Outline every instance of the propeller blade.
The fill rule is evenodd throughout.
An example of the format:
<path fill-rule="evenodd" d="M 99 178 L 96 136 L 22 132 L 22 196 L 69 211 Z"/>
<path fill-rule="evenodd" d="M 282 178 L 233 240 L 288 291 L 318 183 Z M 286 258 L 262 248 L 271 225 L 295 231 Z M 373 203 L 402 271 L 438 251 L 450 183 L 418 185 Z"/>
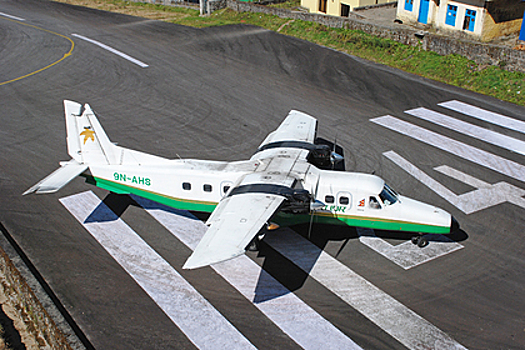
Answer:
<path fill-rule="evenodd" d="M 317 199 L 316 200 L 319 187 L 319 176 L 317 179 L 315 191 L 313 196 L 311 196 L 310 211 L 310 220 L 308 232 L 308 240 L 310 240 L 312 228 L 313 224 L 314 212 L 323 208 L 325 204 Z"/>

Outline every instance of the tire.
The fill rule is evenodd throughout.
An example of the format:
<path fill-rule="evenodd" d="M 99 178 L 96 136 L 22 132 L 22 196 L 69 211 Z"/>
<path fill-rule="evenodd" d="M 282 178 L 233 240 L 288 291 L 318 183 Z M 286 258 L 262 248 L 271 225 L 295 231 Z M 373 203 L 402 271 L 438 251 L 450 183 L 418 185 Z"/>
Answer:
<path fill-rule="evenodd" d="M 259 241 L 256 236 L 250 243 L 248 246 L 247 250 L 250 251 L 254 252 L 259 251 Z"/>
<path fill-rule="evenodd" d="M 418 246 L 418 247 L 422 248 L 428 245 L 429 243 L 427 239 L 423 237 L 420 237 L 420 238 L 417 244 Z"/>

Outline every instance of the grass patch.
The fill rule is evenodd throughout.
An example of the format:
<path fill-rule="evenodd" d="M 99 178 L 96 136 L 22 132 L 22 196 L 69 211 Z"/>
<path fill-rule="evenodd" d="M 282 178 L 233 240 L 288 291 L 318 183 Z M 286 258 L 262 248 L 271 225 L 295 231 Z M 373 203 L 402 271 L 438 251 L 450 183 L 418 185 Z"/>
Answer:
<path fill-rule="evenodd" d="M 117 0 L 54 0 L 56 1 L 149 18 L 195 27 L 204 27 L 244 23 L 258 26 L 275 31 L 288 22 L 286 26 L 282 27 L 280 33 L 296 37 L 331 48 L 428 78 L 525 106 L 525 92 L 522 93 L 522 86 L 525 87 L 525 73 L 504 71 L 505 61 L 498 66 L 482 66 L 462 56 L 456 55 L 441 56 L 431 51 L 425 51 L 421 48 L 401 44 L 394 41 L 373 36 L 360 31 L 344 29 L 333 29 L 317 23 L 298 20 L 292 21 L 269 15 L 248 12 L 240 13 L 227 9 L 217 11 L 209 16 L 199 16 L 198 8 L 192 9 Z M 292 0 L 285 3 L 272 5 L 276 7 L 291 8 L 299 6 L 301 0 Z"/>

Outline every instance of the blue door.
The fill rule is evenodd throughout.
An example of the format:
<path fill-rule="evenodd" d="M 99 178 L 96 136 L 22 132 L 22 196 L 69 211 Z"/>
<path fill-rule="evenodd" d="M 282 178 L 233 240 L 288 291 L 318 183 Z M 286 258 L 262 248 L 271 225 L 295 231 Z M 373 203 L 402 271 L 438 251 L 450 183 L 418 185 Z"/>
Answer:
<path fill-rule="evenodd" d="M 419 11 L 419 12 L 418 22 L 425 24 L 427 24 L 428 20 L 429 4 L 429 0 L 421 0 Z"/>
<path fill-rule="evenodd" d="M 456 22 L 457 8 L 457 6 L 453 5 L 448 5 L 447 10 L 445 21 L 445 24 L 452 26 L 455 26 Z"/>
<path fill-rule="evenodd" d="M 473 32 L 474 31 L 475 21 L 476 11 L 467 9 L 465 15 L 464 23 L 463 25 L 463 29 L 466 30 Z"/>

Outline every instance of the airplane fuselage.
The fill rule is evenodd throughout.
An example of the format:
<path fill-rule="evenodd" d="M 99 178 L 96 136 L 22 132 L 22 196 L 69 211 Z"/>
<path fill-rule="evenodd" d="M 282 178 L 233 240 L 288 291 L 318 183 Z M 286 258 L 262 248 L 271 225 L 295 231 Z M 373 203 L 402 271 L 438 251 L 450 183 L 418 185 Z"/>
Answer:
<path fill-rule="evenodd" d="M 185 269 L 198 268 L 234 258 L 245 253 L 246 248 L 270 221 L 279 220 L 281 224 L 291 224 L 307 217 L 323 222 L 341 222 L 352 226 L 423 233 L 451 233 L 454 221 L 450 214 L 438 208 L 399 195 L 375 175 L 327 170 L 344 159 L 328 146 L 315 144 L 318 120 L 302 112 L 292 110 L 278 128 L 267 136 L 249 160 L 234 162 L 191 160 L 171 160 L 118 146 L 111 142 L 89 105 L 64 100 L 68 152 L 72 159 L 24 192 L 24 196 L 31 193 L 55 193 L 78 175 L 84 176 L 89 183 L 116 193 L 137 195 L 174 208 L 211 213 L 207 221 L 208 230 L 184 265 Z M 421 236 L 414 236 L 412 241 L 421 247 L 429 243 Z"/>
<path fill-rule="evenodd" d="M 382 179 L 377 176 L 362 173 L 322 170 L 306 162 L 301 166 L 307 169 L 302 176 L 297 176 L 294 188 L 305 189 L 315 196 L 315 200 L 323 206 L 313 211 L 317 222 L 333 223 L 337 221 L 353 226 L 387 230 L 445 234 L 450 233 L 452 221 L 450 214 L 436 207 L 398 195 L 389 188 Z M 87 180 L 97 186 L 116 193 L 133 194 L 179 209 L 212 213 L 220 200 L 238 183 L 239 179 L 249 174 L 255 173 L 264 166 L 265 160 L 252 159 L 247 161 L 235 162 L 224 162 L 193 160 L 170 160 L 161 162 L 157 167 L 153 165 L 144 166 L 138 165 L 121 166 L 111 165 L 90 166 L 91 175 Z M 288 220 L 291 215 L 284 215 Z M 279 215 L 275 220 L 279 223 Z"/>

